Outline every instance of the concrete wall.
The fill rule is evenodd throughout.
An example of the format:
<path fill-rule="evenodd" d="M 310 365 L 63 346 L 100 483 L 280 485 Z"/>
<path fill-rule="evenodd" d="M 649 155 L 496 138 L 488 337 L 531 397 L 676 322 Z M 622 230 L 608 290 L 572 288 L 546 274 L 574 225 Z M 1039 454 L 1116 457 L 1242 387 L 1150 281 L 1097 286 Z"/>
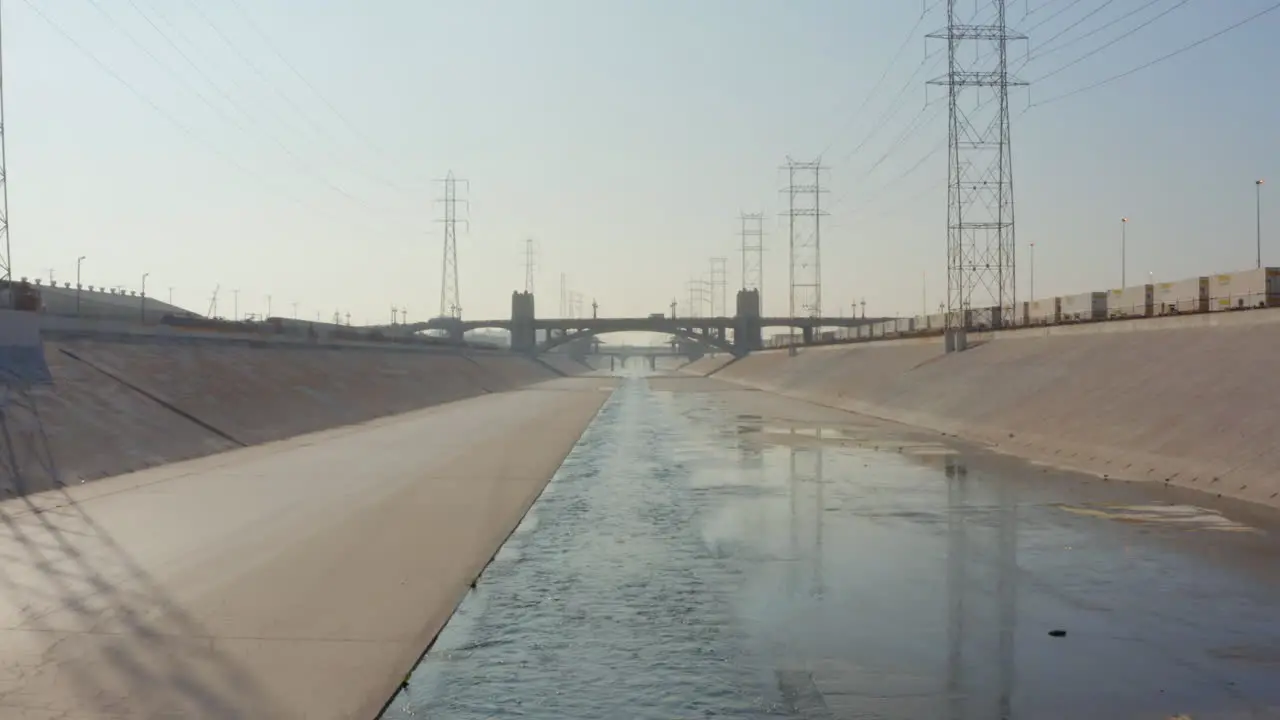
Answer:
<path fill-rule="evenodd" d="M 0 434 L 0 494 L 23 494 L 50 488 L 57 478 L 69 484 L 367 420 L 479 395 L 517 388 L 558 376 L 551 369 L 531 360 L 503 353 L 461 353 L 218 343 L 183 343 L 159 340 L 115 341 L 71 339 L 45 342 L 44 351 L 54 382 L 24 391 L 1 384 L 3 421 L 9 440 Z"/>
<path fill-rule="evenodd" d="M 1202 316 L 1101 324 L 1092 332 L 1084 326 L 976 336 L 969 351 L 944 356 L 938 339 L 907 340 L 854 346 L 803 349 L 793 358 L 784 351 L 757 353 L 724 368 L 715 377 L 946 432 L 993 445 L 1001 451 L 1115 478 L 1173 483 L 1280 507 L 1280 404 L 1275 401 L 1280 389 L 1275 360 L 1280 354 L 1280 310 L 1239 313 L 1216 323 Z"/>

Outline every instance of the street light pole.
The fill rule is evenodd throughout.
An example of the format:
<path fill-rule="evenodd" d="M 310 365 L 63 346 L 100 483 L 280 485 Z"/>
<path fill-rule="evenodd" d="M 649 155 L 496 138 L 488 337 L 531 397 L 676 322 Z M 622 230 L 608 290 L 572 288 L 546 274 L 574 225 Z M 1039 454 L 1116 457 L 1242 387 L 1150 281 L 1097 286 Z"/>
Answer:
<path fill-rule="evenodd" d="M 1260 209 L 1261 203 L 1261 188 L 1265 180 L 1259 179 L 1255 181 L 1256 193 L 1256 236 L 1257 268 L 1262 268 L 1261 255 L 1261 213 Z"/>
<path fill-rule="evenodd" d="M 1122 256 L 1121 261 L 1122 281 L 1120 287 L 1124 289 L 1126 280 L 1126 268 L 1127 252 L 1126 248 L 1127 242 L 1127 217 L 1122 217 Z"/>
<path fill-rule="evenodd" d="M 146 321 L 146 280 L 150 273 L 143 273 L 141 280 L 141 291 L 140 314 L 142 322 L 144 325 Z"/>
<path fill-rule="evenodd" d="M 83 260 L 86 259 L 84 255 L 77 258 L 76 285 L 77 285 L 76 302 L 76 313 L 77 317 L 80 316 L 81 286 L 81 265 Z"/>
<path fill-rule="evenodd" d="M 1034 287 L 1034 275 L 1035 267 L 1034 256 L 1035 242 L 1030 242 L 1030 280 L 1029 299 L 1033 301 L 1035 300 Z"/>

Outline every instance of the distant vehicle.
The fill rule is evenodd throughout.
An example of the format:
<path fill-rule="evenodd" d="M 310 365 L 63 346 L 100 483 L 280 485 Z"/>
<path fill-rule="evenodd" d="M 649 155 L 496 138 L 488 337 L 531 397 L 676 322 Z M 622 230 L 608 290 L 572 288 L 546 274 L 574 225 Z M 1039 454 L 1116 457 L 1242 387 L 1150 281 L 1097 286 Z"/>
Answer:
<path fill-rule="evenodd" d="M 647 316 L 651 319 L 665 319 L 665 313 L 652 313 Z"/>

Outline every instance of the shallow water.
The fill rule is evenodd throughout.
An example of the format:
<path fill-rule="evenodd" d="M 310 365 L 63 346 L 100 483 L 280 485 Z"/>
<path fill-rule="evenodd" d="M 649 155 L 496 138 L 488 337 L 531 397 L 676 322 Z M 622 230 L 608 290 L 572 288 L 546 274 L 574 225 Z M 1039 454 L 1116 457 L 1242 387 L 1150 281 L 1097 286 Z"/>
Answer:
<path fill-rule="evenodd" d="M 1280 584 L 1272 570 L 1280 553 L 1269 529 L 1140 488 L 1090 485 L 1077 477 L 1055 479 L 1028 465 L 988 460 L 922 437 L 759 393 L 681 391 L 632 376 L 615 392 L 515 534 L 485 573 L 384 717 L 497 718 L 818 718 L 1167 717 L 1257 717 L 1280 704 Z"/>

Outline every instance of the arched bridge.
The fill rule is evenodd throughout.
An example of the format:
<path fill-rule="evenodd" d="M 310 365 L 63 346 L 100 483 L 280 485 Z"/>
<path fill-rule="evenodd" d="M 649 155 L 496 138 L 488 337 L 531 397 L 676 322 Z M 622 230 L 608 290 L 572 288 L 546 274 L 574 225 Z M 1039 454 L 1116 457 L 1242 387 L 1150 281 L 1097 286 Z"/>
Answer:
<path fill-rule="evenodd" d="M 625 332 L 651 332 L 671 335 L 712 349 L 737 355 L 760 348 L 759 339 L 746 348 L 729 334 L 738 330 L 739 318 L 731 317 L 703 318 L 634 317 L 626 318 L 531 319 L 532 330 L 546 332 L 550 337 L 536 346 L 537 352 L 544 352 L 566 344 L 608 333 Z M 754 323 L 756 334 L 764 327 L 792 327 L 800 331 L 805 342 L 813 342 L 816 328 L 857 327 L 861 325 L 881 322 L 884 318 L 867 318 L 761 317 Z M 487 328 L 501 328 L 515 333 L 516 320 L 465 320 L 443 317 L 416 324 L 397 326 L 407 331 L 441 330 L 456 338 L 469 331 Z"/>

